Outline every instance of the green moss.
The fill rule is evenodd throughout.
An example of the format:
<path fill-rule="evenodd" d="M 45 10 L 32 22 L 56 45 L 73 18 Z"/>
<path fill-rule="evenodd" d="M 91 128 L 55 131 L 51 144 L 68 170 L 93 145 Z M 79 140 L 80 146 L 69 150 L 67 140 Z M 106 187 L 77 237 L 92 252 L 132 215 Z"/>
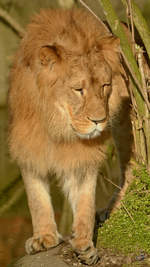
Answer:
<path fill-rule="evenodd" d="M 144 167 L 139 170 L 133 171 L 135 178 L 133 182 L 130 186 L 127 191 L 120 209 L 113 214 L 99 230 L 98 235 L 98 239 L 97 246 L 100 247 L 109 248 L 119 251 L 123 253 L 137 253 L 142 252 L 150 254 L 150 177 Z M 124 209 L 127 208 L 128 212 Z"/>

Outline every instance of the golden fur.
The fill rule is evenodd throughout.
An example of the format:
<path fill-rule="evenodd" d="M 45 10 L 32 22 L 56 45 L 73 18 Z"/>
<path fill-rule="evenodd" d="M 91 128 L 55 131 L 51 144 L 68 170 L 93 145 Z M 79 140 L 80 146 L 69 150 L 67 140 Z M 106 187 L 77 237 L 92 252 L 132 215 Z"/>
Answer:
<path fill-rule="evenodd" d="M 35 16 L 27 28 L 27 32 L 21 43 L 11 74 L 11 85 L 9 93 L 9 102 L 11 118 L 9 137 L 9 145 L 12 156 L 19 163 L 26 189 L 33 222 L 33 237 L 26 242 L 26 249 L 29 254 L 57 245 L 60 237 L 57 231 L 52 207 L 49 195 L 47 176 L 49 172 L 55 173 L 62 183 L 63 191 L 67 194 L 72 206 L 74 215 L 73 234 L 70 242 L 80 258 L 88 264 L 96 262 L 97 254 L 92 242 L 95 208 L 95 191 L 98 169 L 105 157 L 105 142 L 110 135 L 113 123 L 121 109 L 122 100 L 129 98 L 126 88 L 125 73 L 120 62 L 119 47 L 118 39 L 109 35 L 103 27 L 93 16 L 81 9 L 71 10 L 46 10 Z"/>

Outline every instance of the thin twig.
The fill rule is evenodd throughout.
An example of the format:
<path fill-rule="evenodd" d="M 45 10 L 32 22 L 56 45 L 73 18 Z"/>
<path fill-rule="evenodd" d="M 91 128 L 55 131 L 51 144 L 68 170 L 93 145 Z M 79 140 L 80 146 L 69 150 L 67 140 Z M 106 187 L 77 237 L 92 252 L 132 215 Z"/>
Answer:
<path fill-rule="evenodd" d="M 121 202 L 121 204 L 130 218 L 135 225 L 135 222 L 132 216 L 128 210 L 123 202 Z M 113 182 L 109 179 L 104 176 L 103 177 L 103 178 L 113 185 L 120 190 L 122 189 L 122 188 Z"/>
<path fill-rule="evenodd" d="M 130 6 L 126 5 L 126 9 L 127 19 L 127 26 L 130 31 L 130 27 L 129 14 L 129 7 Z"/>
<path fill-rule="evenodd" d="M 139 46 L 137 46 L 137 58 L 139 66 L 139 68 L 141 75 L 143 87 L 143 92 L 147 101 L 149 101 L 148 97 L 148 93 L 146 81 L 144 66 L 144 58 L 143 53 L 144 53 L 143 49 Z M 149 136 L 150 122 L 150 115 L 146 105 L 145 106 L 145 132 L 146 138 L 145 147 L 146 159 L 147 167 L 150 168 L 150 154 L 149 150 L 150 140 Z"/>
<path fill-rule="evenodd" d="M 122 188 L 113 182 L 109 179 L 104 176 L 103 177 L 103 178 L 113 185 L 120 190 L 122 189 Z"/>
<path fill-rule="evenodd" d="M 137 48 L 137 60 L 139 65 L 139 69 L 141 74 L 143 89 L 143 92 L 148 102 L 147 89 L 147 88 L 145 76 L 143 64 L 143 55 L 144 51 L 143 50 L 140 46 L 136 46 Z"/>
<path fill-rule="evenodd" d="M 134 29 L 133 16 L 131 2 L 131 0 L 126 1 L 128 2 L 129 17 L 131 25 L 131 29 L 132 43 L 132 49 L 134 56 L 135 54 L 135 36 Z"/>
<path fill-rule="evenodd" d="M 143 61 L 143 53 L 144 53 L 143 49 L 139 46 L 136 47 L 137 53 L 137 59 L 139 67 L 139 69 L 141 74 L 143 89 L 143 93 L 145 97 L 148 100 L 146 101 L 150 101 L 148 99 L 147 88 L 145 75 Z M 146 136 L 147 134 L 147 139 L 144 138 L 144 146 L 142 146 L 142 149 L 146 150 L 145 151 L 145 159 L 144 163 L 148 164 L 148 152 L 147 154 L 149 147 L 148 149 L 148 145 L 147 141 L 148 143 L 149 133 L 149 111 L 147 110 L 147 106 L 145 105 L 145 125 L 144 132 Z"/>
<path fill-rule="evenodd" d="M 92 10 L 83 0 L 79 0 L 79 2 L 92 14 L 95 18 L 96 16 L 96 19 L 100 22 L 107 32 L 111 35 L 111 33 L 108 28 L 102 21 Z"/>
<path fill-rule="evenodd" d="M 132 125 L 133 138 L 134 142 L 135 152 L 134 152 L 136 160 L 137 160 L 138 163 L 139 161 L 138 155 L 139 157 L 138 148 L 138 144 L 136 136 L 136 130 L 135 121 L 131 121 Z"/>
<path fill-rule="evenodd" d="M 135 226 L 135 222 L 132 216 L 122 201 L 121 204 L 130 218 L 134 224 Z"/>
<path fill-rule="evenodd" d="M 16 33 L 17 32 L 21 38 L 22 37 L 23 37 L 25 33 L 25 30 L 11 17 L 6 11 L 1 8 L 0 9 L 0 17 L 14 29 Z"/>

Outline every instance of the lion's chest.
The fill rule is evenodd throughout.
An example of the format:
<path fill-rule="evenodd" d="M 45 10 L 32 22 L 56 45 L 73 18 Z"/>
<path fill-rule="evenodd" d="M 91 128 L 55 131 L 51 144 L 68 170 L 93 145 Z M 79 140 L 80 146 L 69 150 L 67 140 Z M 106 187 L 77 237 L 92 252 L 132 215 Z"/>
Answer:
<path fill-rule="evenodd" d="M 86 166 L 92 165 L 99 164 L 105 159 L 105 151 L 106 145 L 105 140 L 99 139 L 100 140 L 86 141 L 79 141 L 74 143 L 66 144 L 52 144 L 50 150 L 50 168 L 51 168 L 57 172 L 66 171 L 69 169 L 73 169 L 79 166 L 83 166 L 83 168 Z"/>

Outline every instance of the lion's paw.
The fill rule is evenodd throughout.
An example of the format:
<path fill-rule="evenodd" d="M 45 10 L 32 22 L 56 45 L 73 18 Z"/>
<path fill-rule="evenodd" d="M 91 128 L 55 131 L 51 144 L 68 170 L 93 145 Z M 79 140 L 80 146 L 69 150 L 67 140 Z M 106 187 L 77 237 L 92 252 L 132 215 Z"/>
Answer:
<path fill-rule="evenodd" d="M 30 238 L 26 241 L 25 247 L 27 254 L 34 254 L 38 252 L 48 250 L 50 248 L 57 246 L 61 241 L 62 240 L 57 237 L 52 236 L 52 235 L 47 234 L 42 236 L 36 237 L 34 237 L 34 236 Z"/>
<path fill-rule="evenodd" d="M 98 262 L 99 258 L 98 253 L 96 248 L 93 247 L 95 246 L 91 246 L 89 247 L 84 250 L 76 251 L 76 252 L 78 256 L 78 257 L 82 263 L 89 265 L 96 264 Z"/>
<path fill-rule="evenodd" d="M 77 239 L 72 238 L 71 240 L 70 238 L 70 244 L 71 244 L 73 249 L 77 255 L 80 261 L 85 264 L 89 265 L 96 264 L 98 262 L 99 258 L 97 249 L 94 246 L 92 241 L 83 240 Z"/>

